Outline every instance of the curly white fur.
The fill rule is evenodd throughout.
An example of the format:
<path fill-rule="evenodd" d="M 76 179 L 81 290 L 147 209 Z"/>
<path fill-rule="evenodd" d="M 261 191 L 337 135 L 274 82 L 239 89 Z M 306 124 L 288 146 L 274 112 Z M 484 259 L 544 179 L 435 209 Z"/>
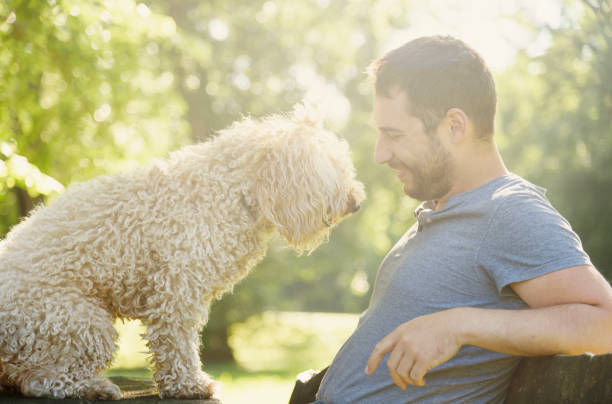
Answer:
<path fill-rule="evenodd" d="M 206 322 L 211 301 L 225 293 L 264 257 L 267 241 L 276 231 L 299 253 L 316 248 L 327 236 L 332 227 L 357 208 L 364 197 L 363 185 L 356 181 L 347 143 L 324 129 L 320 121 L 309 109 L 299 105 L 290 116 L 274 115 L 257 121 L 247 118 L 220 132 L 212 141 L 183 148 L 163 160 L 126 174 L 100 177 L 72 186 L 47 207 L 39 207 L 24 221 L 15 227 L 0 244 L 0 385 L 13 387 L 26 396 L 119 399 L 121 391 L 101 374 L 113 358 L 117 335 L 113 327 L 114 318 L 140 318 L 147 327 L 146 337 L 153 361 L 154 377 L 161 396 L 183 398 L 209 397 L 213 393 L 211 380 L 201 369 L 198 332 Z"/>

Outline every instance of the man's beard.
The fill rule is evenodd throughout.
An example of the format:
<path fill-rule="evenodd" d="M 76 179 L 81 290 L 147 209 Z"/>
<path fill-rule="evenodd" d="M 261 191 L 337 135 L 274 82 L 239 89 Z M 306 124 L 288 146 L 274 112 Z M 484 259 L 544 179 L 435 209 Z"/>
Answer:
<path fill-rule="evenodd" d="M 422 201 L 439 199 L 445 195 L 451 190 L 452 184 L 452 169 L 454 165 L 450 154 L 442 145 L 438 137 L 432 133 L 430 143 L 429 154 L 426 159 L 420 164 L 407 167 L 412 178 L 412 185 L 409 189 L 404 184 L 404 192 L 410 197 Z"/>

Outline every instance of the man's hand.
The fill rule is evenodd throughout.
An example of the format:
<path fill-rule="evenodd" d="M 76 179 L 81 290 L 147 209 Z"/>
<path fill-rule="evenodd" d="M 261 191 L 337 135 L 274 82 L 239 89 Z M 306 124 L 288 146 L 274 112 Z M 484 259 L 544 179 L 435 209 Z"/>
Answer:
<path fill-rule="evenodd" d="M 405 389 L 407 384 L 421 386 L 425 384 L 424 377 L 426 372 L 452 358 L 463 344 L 460 337 L 460 321 L 457 310 L 451 309 L 415 318 L 399 326 L 376 345 L 368 360 L 365 372 L 369 375 L 373 373 L 385 355 L 391 351 L 387 364 L 391 378 L 398 387 Z"/>
<path fill-rule="evenodd" d="M 510 355 L 531 356 L 556 354 L 607 353 L 612 352 L 612 289 L 607 281 L 591 266 L 579 266 L 564 269 L 526 281 L 510 284 L 516 293 L 529 305 L 530 309 L 511 310 L 458 307 L 419 317 L 400 325 L 376 345 L 367 362 L 366 374 L 372 374 L 386 354 L 390 352 L 387 364 L 391 378 L 400 388 L 405 389 L 407 384 L 423 386 L 426 372 L 452 358 L 462 345 L 470 345 Z"/>

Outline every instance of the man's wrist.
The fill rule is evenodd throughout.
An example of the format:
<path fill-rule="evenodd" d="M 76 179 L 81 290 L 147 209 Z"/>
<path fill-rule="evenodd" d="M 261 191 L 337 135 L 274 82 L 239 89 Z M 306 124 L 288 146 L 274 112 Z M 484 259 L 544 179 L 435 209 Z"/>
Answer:
<path fill-rule="evenodd" d="M 470 307 L 457 307 L 449 310 L 452 315 L 452 327 L 455 340 L 460 347 L 466 345 L 474 345 L 474 336 L 477 332 L 475 331 L 474 324 L 476 323 L 475 316 L 475 310 Z"/>

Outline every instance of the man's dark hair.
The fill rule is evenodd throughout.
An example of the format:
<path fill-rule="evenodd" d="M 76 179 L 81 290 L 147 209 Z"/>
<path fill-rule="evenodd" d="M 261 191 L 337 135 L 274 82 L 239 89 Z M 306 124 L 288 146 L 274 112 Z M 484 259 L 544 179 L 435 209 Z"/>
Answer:
<path fill-rule="evenodd" d="M 376 95 L 388 96 L 391 88 L 396 86 L 405 91 L 410 103 L 410 114 L 422 120 L 425 129 L 428 133 L 435 129 L 450 108 L 458 108 L 464 111 L 474 124 L 477 138 L 490 139 L 494 132 L 494 122 L 496 107 L 496 91 L 492 76 L 483 59 L 477 52 L 462 41 L 449 36 L 430 36 L 415 39 L 387 53 L 369 66 L 368 71 L 374 82 Z"/>

